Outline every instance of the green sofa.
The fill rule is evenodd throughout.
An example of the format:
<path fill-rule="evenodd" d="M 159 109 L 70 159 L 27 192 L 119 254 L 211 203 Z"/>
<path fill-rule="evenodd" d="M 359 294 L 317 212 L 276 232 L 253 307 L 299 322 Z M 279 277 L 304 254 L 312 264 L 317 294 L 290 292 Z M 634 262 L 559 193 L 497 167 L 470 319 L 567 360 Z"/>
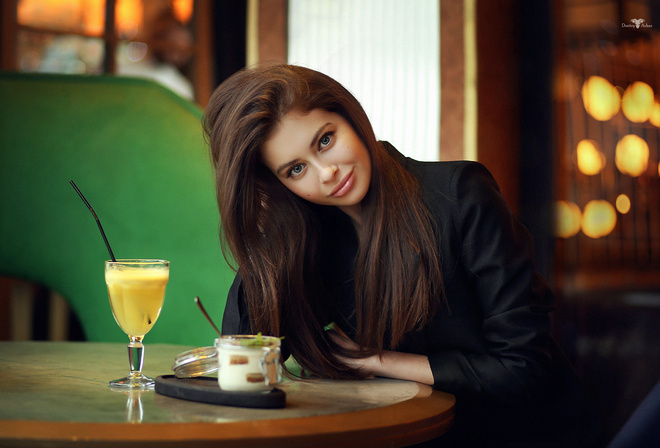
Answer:
<path fill-rule="evenodd" d="M 172 343 L 201 346 L 212 344 L 215 334 L 193 302 L 198 294 L 219 326 L 227 293 L 234 275 L 221 253 L 218 234 L 219 222 L 208 150 L 203 138 L 200 109 L 158 85 L 146 80 L 110 77 L 29 74 L 0 72 L 0 276 L 20 278 L 41 284 L 63 295 L 79 318 L 88 341 L 128 341 L 112 317 L 104 281 L 104 262 L 109 256 L 93 216 L 68 181 L 74 180 L 94 208 L 117 258 L 163 258 L 171 261 L 171 271 L 164 307 L 157 323 L 145 339 L 146 343 Z"/>

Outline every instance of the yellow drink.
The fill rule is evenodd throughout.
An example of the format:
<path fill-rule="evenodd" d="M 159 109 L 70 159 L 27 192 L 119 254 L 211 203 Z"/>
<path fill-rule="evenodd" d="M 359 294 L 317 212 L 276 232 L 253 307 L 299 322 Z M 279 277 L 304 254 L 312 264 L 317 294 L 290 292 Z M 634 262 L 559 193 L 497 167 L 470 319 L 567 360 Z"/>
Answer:
<path fill-rule="evenodd" d="M 123 266 L 117 269 L 106 270 L 105 277 L 111 306 L 116 322 L 127 335 L 142 338 L 148 333 L 158 318 L 163 305 L 166 287 L 169 277 L 169 270 L 168 266 L 146 269 L 138 267 L 134 268 Z"/>

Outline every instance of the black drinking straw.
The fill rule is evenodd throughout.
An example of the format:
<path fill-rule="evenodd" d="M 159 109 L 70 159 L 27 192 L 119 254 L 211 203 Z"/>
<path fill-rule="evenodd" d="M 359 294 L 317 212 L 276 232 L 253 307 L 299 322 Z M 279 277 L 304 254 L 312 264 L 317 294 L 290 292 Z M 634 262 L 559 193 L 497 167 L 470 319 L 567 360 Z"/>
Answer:
<path fill-rule="evenodd" d="M 73 187 L 93 215 L 96 221 L 102 236 L 111 258 L 114 263 L 116 260 L 112 250 L 107 239 L 99 219 L 95 212 L 90 204 L 76 185 L 72 179 L 70 182 Z"/>

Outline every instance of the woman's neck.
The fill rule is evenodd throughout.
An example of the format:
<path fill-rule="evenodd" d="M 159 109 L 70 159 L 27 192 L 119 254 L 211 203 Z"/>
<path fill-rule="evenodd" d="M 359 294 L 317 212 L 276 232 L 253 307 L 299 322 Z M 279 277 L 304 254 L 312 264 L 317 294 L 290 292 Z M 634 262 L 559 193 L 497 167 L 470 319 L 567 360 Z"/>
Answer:
<path fill-rule="evenodd" d="M 356 205 L 344 206 L 337 206 L 340 210 L 351 218 L 352 223 L 356 230 L 360 227 L 362 220 L 362 209 L 361 204 L 354 204 Z"/>

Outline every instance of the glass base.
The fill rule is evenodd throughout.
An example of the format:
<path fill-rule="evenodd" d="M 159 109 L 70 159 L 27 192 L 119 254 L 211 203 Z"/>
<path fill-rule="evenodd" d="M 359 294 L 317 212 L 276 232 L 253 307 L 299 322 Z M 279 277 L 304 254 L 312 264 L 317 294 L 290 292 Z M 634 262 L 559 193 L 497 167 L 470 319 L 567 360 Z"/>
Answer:
<path fill-rule="evenodd" d="M 142 390 L 147 389 L 154 389 L 155 383 L 154 379 L 144 375 L 140 373 L 136 373 L 120 379 L 114 380 L 109 382 L 109 386 L 112 388 L 123 389 L 129 389 L 133 390 L 138 389 Z"/>

